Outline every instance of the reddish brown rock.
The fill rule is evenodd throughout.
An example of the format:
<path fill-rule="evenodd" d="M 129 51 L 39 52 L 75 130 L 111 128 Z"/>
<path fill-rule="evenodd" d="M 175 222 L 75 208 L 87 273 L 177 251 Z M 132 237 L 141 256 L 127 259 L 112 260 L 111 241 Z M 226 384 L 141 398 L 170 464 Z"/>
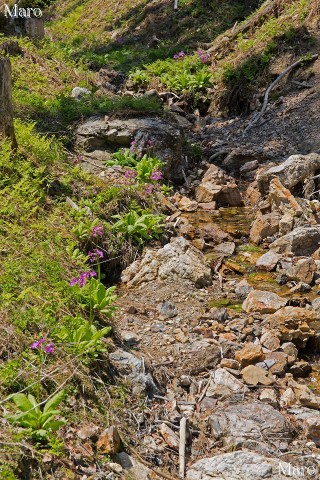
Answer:
<path fill-rule="evenodd" d="M 283 214 L 290 213 L 296 216 L 302 216 L 303 210 L 289 190 L 283 186 L 279 179 L 280 178 L 275 178 L 270 182 L 269 191 L 269 198 L 272 208 L 272 209 L 276 209 Z"/>
<path fill-rule="evenodd" d="M 253 223 L 250 232 L 250 241 L 254 243 L 258 244 L 263 241 L 267 237 L 269 237 L 279 232 L 279 225 L 280 217 L 278 213 L 272 212 L 273 213 L 268 213 L 264 215 L 259 215 Z"/>
<path fill-rule="evenodd" d="M 285 272 L 288 278 L 295 281 L 302 282 L 307 284 L 311 284 L 313 280 L 315 273 L 317 269 L 316 263 L 314 259 L 310 257 L 311 258 L 302 259 L 298 261 L 296 265 L 289 269 Z"/>
<path fill-rule="evenodd" d="M 252 343 L 248 343 L 240 350 L 235 353 L 235 359 L 244 367 L 248 365 L 256 363 L 262 360 L 263 360 L 264 356 L 261 346 L 262 345 L 257 345 Z"/>
<path fill-rule="evenodd" d="M 97 450 L 101 453 L 111 455 L 115 454 L 120 450 L 121 442 L 120 436 L 116 427 L 110 427 L 101 434 L 97 442 Z"/>

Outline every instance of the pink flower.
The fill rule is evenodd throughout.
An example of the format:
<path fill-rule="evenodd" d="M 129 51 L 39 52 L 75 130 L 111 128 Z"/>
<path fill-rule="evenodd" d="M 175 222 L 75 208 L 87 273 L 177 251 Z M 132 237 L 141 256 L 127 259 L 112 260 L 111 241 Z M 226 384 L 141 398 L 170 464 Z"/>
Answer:
<path fill-rule="evenodd" d="M 103 227 L 101 226 L 96 226 L 92 227 L 92 235 L 93 237 L 102 236 L 103 234 Z"/>
<path fill-rule="evenodd" d="M 147 184 L 145 187 L 145 193 L 147 194 L 151 194 L 153 190 L 153 185 L 151 184 Z"/>
<path fill-rule="evenodd" d="M 152 180 L 153 180 L 157 181 L 162 179 L 163 177 L 163 176 L 162 172 L 158 170 L 154 170 L 151 175 L 150 178 Z"/>

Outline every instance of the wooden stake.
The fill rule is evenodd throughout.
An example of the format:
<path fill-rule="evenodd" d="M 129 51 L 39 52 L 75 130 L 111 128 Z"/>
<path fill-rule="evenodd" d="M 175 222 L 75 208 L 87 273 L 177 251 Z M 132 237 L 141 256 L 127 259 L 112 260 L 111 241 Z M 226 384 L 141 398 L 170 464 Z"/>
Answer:
<path fill-rule="evenodd" d="M 186 448 L 186 437 L 187 423 L 187 419 L 184 417 L 182 417 L 180 423 L 180 431 L 179 452 L 179 474 L 180 478 L 184 478 L 185 476 L 186 460 L 185 454 Z"/>
<path fill-rule="evenodd" d="M 178 10 L 178 0 L 174 0 L 174 9 L 175 11 Z"/>
<path fill-rule="evenodd" d="M 0 57 L 0 138 L 10 138 L 12 147 L 15 150 L 17 147 L 17 143 L 14 131 L 13 118 L 12 91 L 11 63 L 9 58 L 5 57 Z"/>

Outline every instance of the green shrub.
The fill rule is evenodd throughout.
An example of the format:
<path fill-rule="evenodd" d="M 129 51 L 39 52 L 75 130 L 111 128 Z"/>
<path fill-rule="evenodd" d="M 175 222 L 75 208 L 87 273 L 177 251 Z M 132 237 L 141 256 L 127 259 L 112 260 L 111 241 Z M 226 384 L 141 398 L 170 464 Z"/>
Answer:
<path fill-rule="evenodd" d="M 164 224 L 162 223 L 163 217 L 158 215 L 145 213 L 139 214 L 135 211 L 132 211 L 126 214 L 119 214 L 112 217 L 118 221 L 111 227 L 113 231 L 123 233 L 126 237 L 130 237 L 140 245 L 153 238 L 159 238 L 163 230 Z"/>

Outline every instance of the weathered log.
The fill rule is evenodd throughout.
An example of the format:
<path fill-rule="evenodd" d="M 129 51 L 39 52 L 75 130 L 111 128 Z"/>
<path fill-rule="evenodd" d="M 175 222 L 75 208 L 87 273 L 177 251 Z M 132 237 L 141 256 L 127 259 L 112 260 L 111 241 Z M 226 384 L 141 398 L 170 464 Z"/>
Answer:
<path fill-rule="evenodd" d="M 12 148 L 15 149 L 17 148 L 17 143 L 14 131 L 13 118 L 12 91 L 11 64 L 10 59 L 6 57 L 0 57 L 0 138 L 7 138 L 11 139 Z"/>

